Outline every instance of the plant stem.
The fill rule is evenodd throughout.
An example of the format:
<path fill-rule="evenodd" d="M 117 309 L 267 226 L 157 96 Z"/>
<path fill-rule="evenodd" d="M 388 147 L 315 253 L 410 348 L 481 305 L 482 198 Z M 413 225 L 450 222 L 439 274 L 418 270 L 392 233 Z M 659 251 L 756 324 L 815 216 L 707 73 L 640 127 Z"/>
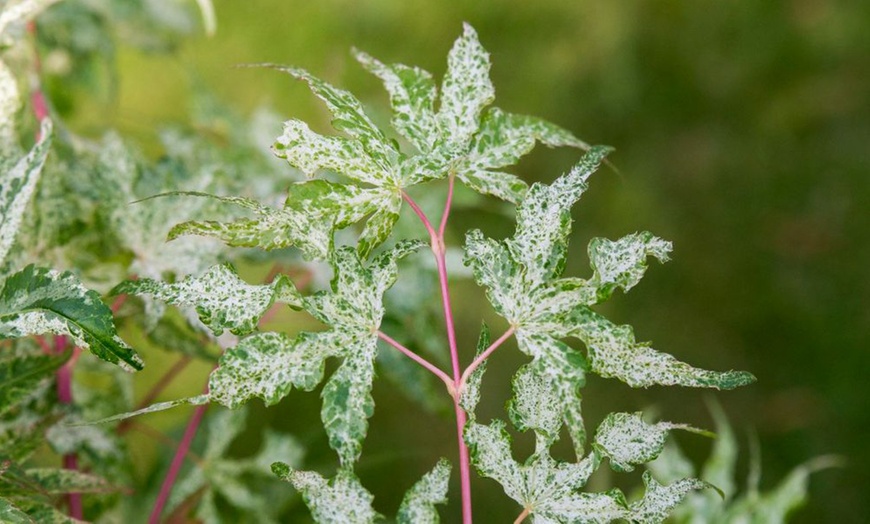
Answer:
<path fill-rule="evenodd" d="M 73 368 L 80 354 L 80 349 L 76 347 L 69 361 L 56 371 L 56 380 L 58 399 L 61 404 L 72 404 L 73 400 L 72 393 L 72 376 Z M 69 511 L 70 517 L 80 520 L 83 520 L 83 507 L 81 493 L 69 493 L 68 497 Z M 64 469 L 74 471 L 78 471 L 77 458 L 76 453 L 71 453 L 63 456 L 62 460 Z M 59 354 L 65 352 L 68 344 L 67 338 L 63 336 L 54 336 L 54 353 Z"/>
<path fill-rule="evenodd" d="M 454 386 L 453 379 L 436 366 L 381 331 L 377 332 L 379 338 L 388 344 L 401 352 L 434 374 L 441 380 L 442 380 L 451 392 Z"/>
<path fill-rule="evenodd" d="M 529 508 L 525 508 L 521 514 L 516 519 L 513 524 L 519 524 L 523 522 L 530 514 L 530 510 Z"/>
<path fill-rule="evenodd" d="M 183 464 L 188 451 L 206 410 L 209 404 L 204 404 L 196 407 L 189 421 L 182 439 L 173 458 L 149 518 L 149 524 L 159 524 L 161 515 L 171 492 L 173 486 Z M 204 393 L 208 393 L 208 381 L 204 389 Z"/>
<path fill-rule="evenodd" d="M 475 359 L 464 371 L 460 380 L 459 391 L 464 387 L 470 375 L 505 341 L 514 333 L 516 328 L 515 326 L 511 326 L 505 333 L 478 356 Z"/>
<path fill-rule="evenodd" d="M 439 280 L 442 302 L 452 366 L 453 376 L 453 383 L 452 394 L 456 416 L 457 434 L 459 453 L 463 524 L 472 524 L 471 479 L 469 453 L 463 437 L 464 427 L 467 421 L 467 415 L 459 404 L 459 389 L 461 381 L 461 370 L 456 339 L 454 322 L 449 292 L 449 285 L 446 265 L 444 235 L 451 206 L 454 188 L 454 177 L 451 173 L 449 177 L 448 194 L 446 200 L 444 210 L 438 231 L 436 231 L 423 211 L 407 193 L 403 192 L 403 198 L 409 205 L 420 219 L 430 236 L 432 253 L 435 257 Z"/>

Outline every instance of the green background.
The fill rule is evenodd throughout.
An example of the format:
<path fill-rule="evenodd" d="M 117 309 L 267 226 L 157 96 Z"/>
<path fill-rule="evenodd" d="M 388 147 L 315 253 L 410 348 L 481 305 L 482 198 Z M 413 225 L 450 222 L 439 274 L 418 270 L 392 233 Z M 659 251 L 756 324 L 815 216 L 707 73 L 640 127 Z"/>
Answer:
<path fill-rule="evenodd" d="M 773 486 L 791 467 L 821 454 L 842 454 L 847 466 L 813 475 L 810 504 L 796 515 L 796 522 L 863 522 L 870 514 L 870 445 L 869 277 L 870 246 L 870 2 L 809 0 L 759 2 L 589 1 L 215 1 L 219 31 L 210 39 L 197 32 L 178 42 L 177 54 L 153 54 L 123 44 L 118 50 L 119 82 L 116 92 L 85 96 L 69 116 L 83 133 L 115 126 L 157 155 L 156 129 L 167 122 L 185 122 L 192 89 L 204 86 L 244 113 L 267 104 L 284 117 L 302 118 L 327 131 L 329 115 L 304 86 L 279 73 L 261 69 L 234 69 L 235 63 L 268 62 L 297 65 L 358 94 L 380 122 L 388 122 L 386 97 L 377 81 L 356 64 L 348 51 L 354 45 L 385 61 L 419 65 L 441 76 L 447 51 L 467 20 L 491 55 L 499 108 L 539 116 L 564 126 L 588 142 L 613 145 L 615 170 L 602 169 L 576 210 L 570 276 L 587 274 L 586 244 L 592 236 L 614 237 L 644 229 L 675 242 L 672 262 L 656 265 L 629 295 L 617 294 L 603 310 L 616 322 L 633 324 L 638 338 L 699 367 L 749 370 L 758 377 L 757 385 L 714 395 L 688 389 L 662 388 L 634 391 L 611 380 L 591 376 L 583 397 L 590 428 L 609 411 L 654 408 L 665 419 L 711 427 L 704 397 L 719 399 L 742 438 L 741 476 L 745 473 L 750 434 L 757 434 L 762 448 L 763 487 Z M 454 422 L 392 395 L 389 383 L 375 383 L 377 407 L 359 471 L 379 510 L 392 515 L 403 491 L 441 456 L 455 456 Z M 473 285 L 459 283 L 455 297 L 464 359 L 469 361 L 483 310 L 496 335 L 502 327 Z M 503 417 L 510 373 L 520 361 L 512 344 L 497 353 L 487 383 L 483 418 Z M 272 424 L 301 433 L 318 426 L 317 397 L 292 394 L 277 411 L 256 410 Z M 576 162 L 577 152 L 540 149 L 514 170 L 527 180 L 552 180 Z M 511 521 L 520 511 L 492 481 L 476 479 L 475 508 L 481 522 Z M 511 235 L 512 223 L 495 212 L 458 213 L 449 240 L 458 246 L 467 227 L 480 227 L 492 235 Z M 710 442 L 696 436 L 678 435 L 679 442 L 696 461 L 705 458 Z M 444 515 L 458 515 L 456 489 Z M 333 458 L 325 450 L 319 460 L 327 471 Z M 524 436 L 516 449 L 530 449 Z"/>

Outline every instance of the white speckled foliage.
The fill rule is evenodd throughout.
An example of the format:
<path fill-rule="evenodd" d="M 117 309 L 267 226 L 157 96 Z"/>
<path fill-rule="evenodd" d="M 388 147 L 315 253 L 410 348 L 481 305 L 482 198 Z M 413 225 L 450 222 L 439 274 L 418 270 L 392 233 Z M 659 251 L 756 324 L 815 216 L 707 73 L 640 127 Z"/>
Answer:
<path fill-rule="evenodd" d="M 302 121 L 290 118 L 272 146 L 272 153 L 306 177 L 272 183 L 272 194 L 254 193 L 207 170 L 191 175 L 180 188 L 150 182 L 123 147 L 106 147 L 100 165 L 120 173 L 117 180 L 107 175 L 101 195 L 149 207 L 150 218 L 136 217 L 136 206 L 104 211 L 114 235 L 149 231 L 123 243 L 124 254 L 146 273 L 115 287 L 114 294 L 140 295 L 152 301 L 193 309 L 214 335 L 232 334 L 208 380 L 207 393 L 104 419 L 106 423 L 179 405 L 214 403 L 236 410 L 255 398 L 272 407 L 295 390 L 322 390 L 321 423 L 340 464 L 332 478 L 301 469 L 299 449 L 267 436 L 262 453 L 250 461 L 224 458 L 245 423 L 243 411 L 224 411 L 211 415 L 209 439 L 198 468 L 185 477 L 170 504 L 183 510 L 188 500 L 199 496 L 197 516 L 206 522 L 220 522 L 221 499 L 236 509 L 256 512 L 265 522 L 276 518 L 268 499 L 237 479 L 274 459 L 270 469 L 300 492 L 315 521 L 327 523 L 370 523 L 382 518 L 355 472 L 375 408 L 372 390 L 377 361 L 383 370 L 405 357 L 440 380 L 455 405 L 464 524 L 471 524 L 471 464 L 484 477 L 494 479 L 519 506 L 520 518 L 542 523 L 662 522 L 689 492 L 711 486 L 687 473 L 660 484 L 646 471 L 642 496 L 632 501 L 619 490 L 583 492 L 592 474 L 604 464 L 619 473 L 653 461 L 663 452 L 670 429 L 698 431 L 684 424 L 644 422 L 640 413 L 611 413 L 599 424 L 589 444 L 580 395 L 588 373 L 615 378 L 629 386 L 674 385 L 729 389 L 754 381 L 750 373 L 700 370 L 635 340 L 632 328 L 612 323 L 595 309 L 618 289 L 627 292 L 640 282 L 652 259 L 667 262 L 672 243 L 643 231 L 616 239 L 594 238 L 588 245 L 590 277 L 564 276 L 571 228 L 571 210 L 588 188 L 588 181 L 612 149 L 589 145 L 554 124 L 491 106 L 496 94 L 490 78 L 490 57 L 468 24 L 447 55 L 447 70 L 440 84 L 422 68 L 384 63 L 356 49 L 355 59 L 382 82 L 390 98 L 393 131 L 380 130 L 357 97 L 299 68 L 269 65 L 303 82 L 327 106 L 335 133 L 321 134 Z M 137 356 L 115 335 L 110 313 L 95 294 L 75 284 L 71 274 L 29 269 L 27 294 L 18 274 L 8 278 L 0 296 L 0 338 L 38 333 L 65 333 L 106 360 L 141 368 Z M 516 206 L 516 229 L 512 237 L 498 241 L 474 229 L 465 235 L 464 264 L 508 327 L 498 339 L 483 324 L 474 362 L 462 371 L 467 357 L 451 312 L 449 285 L 458 276 L 446 255 L 445 238 L 453 197 L 491 195 Z M 158 219 L 165 211 L 180 222 L 167 231 L 170 242 L 195 234 L 228 244 L 278 252 L 276 257 L 298 256 L 330 266 L 333 276 L 328 289 L 309 290 L 282 274 L 259 286 L 242 280 L 230 264 L 216 264 L 226 252 L 185 248 L 148 258 L 155 230 L 163 237 L 170 224 Z M 479 422 L 474 411 L 487 392 L 482 382 L 488 359 L 511 337 L 527 358 L 514 376 L 506 414 L 517 431 L 534 431 L 535 451 L 523 462 L 514 459 L 506 421 Z M 398 523 L 438 523 L 438 505 L 446 503 L 452 464 L 443 458 L 408 491 L 397 513 Z M 539 144 L 586 151 L 573 169 L 550 184 L 527 184 L 506 170 Z M 0 263 L 16 235 L 5 228 L 19 219 L 46 154 L 39 143 L 0 193 L 5 227 L 0 237 Z M 284 303 L 323 324 L 319 331 L 260 331 L 261 318 L 277 303 Z M 440 223 L 428 214 L 433 198 L 415 200 L 408 188 L 430 183 L 449 187 Z M 441 325 L 423 327 L 425 345 L 411 335 L 431 308 L 443 311 L 448 335 L 445 343 L 436 338 Z M 0 373 L 23 369 L 32 383 L 58 364 L 43 358 L 14 366 L 1 362 Z M 396 223 L 406 202 L 423 224 L 431 242 L 409 239 L 418 231 Z M 399 261 L 428 245 L 435 258 L 434 269 L 417 262 L 401 266 L 402 284 L 384 297 L 400 276 Z M 550 450 L 566 429 L 577 459 L 556 460 Z M 79 292 L 77 315 L 65 315 L 66 299 L 53 291 L 61 285 Z M 438 360 L 428 350 L 449 353 L 451 370 Z M 0 395 L 19 399 L 22 388 L 8 387 Z M 261 261 L 276 254 L 245 254 Z M 196 202 L 188 211 L 173 203 Z M 296 457 L 265 456 L 277 450 Z M 567 338 L 583 344 L 580 350 L 569 345 Z"/>
<path fill-rule="evenodd" d="M 282 302 L 297 307 L 301 307 L 301 299 L 292 282 L 285 275 L 279 275 L 269 285 L 250 285 L 239 278 L 232 266 L 223 264 L 211 268 L 200 276 L 190 276 L 176 283 L 166 283 L 150 279 L 141 279 L 122 283 L 113 290 L 111 294 L 123 294 L 146 295 L 167 303 L 178 306 L 192 306 L 196 309 L 201 321 L 213 331 L 216 336 L 227 330 L 237 335 L 248 334 L 254 330 L 259 320 L 275 302 Z"/>

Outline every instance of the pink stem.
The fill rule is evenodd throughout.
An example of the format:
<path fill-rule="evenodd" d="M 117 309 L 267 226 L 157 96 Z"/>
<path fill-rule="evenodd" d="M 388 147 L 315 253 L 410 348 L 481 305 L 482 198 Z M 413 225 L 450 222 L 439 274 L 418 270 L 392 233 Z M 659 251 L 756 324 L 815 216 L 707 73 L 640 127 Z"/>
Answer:
<path fill-rule="evenodd" d="M 469 453 L 463 437 L 464 427 L 467 420 L 467 416 L 459 404 L 459 389 L 461 378 L 461 372 L 449 291 L 445 254 L 445 248 L 443 235 L 452 200 L 453 185 L 452 175 L 443 217 L 437 233 L 423 211 L 408 194 L 403 192 L 403 197 L 420 219 L 430 236 L 432 252 L 435 256 L 439 279 L 441 295 L 450 351 L 453 375 L 453 382 L 452 395 L 455 407 L 460 465 L 463 524 L 472 524 L 471 481 Z"/>
<path fill-rule="evenodd" d="M 149 524 L 159 524 L 161 515 L 170 495 L 173 486 L 183 464 L 186 456 L 207 408 L 209 404 L 204 404 L 196 407 L 174 456 L 155 503 L 149 518 Z M 203 392 L 208 394 L 208 384 L 207 382 Z"/>
<path fill-rule="evenodd" d="M 58 399 L 61 404 L 72 404 L 73 400 L 72 393 L 72 374 L 74 366 L 80 354 L 80 348 L 74 348 L 73 353 L 69 361 L 56 371 L 56 379 Z M 80 520 L 83 520 L 83 507 L 82 498 L 80 493 L 68 493 L 68 500 L 70 517 Z M 63 467 L 68 470 L 74 471 L 78 471 L 77 458 L 75 453 L 63 455 Z M 66 349 L 68 345 L 68 341 L 66 337 L 62 336 L 54 336 L 54 352 L 58 354 L 63 353 Z"/>
<path fill-rule="evenodd" d="M 515 326 L 511 326 L 501 337 L 494 342 L 475 359 L 466 369 L 463 373 L 460 382 L 460 391 L 467 381 L 469 376 L 505 341 L 515 332 Z"/>
<path fill-rule="evenodd" d="M 377 331 L 378 337 L 416 362 L 434 374 L 446 384 L 450 391 L 454 386 L 453 380 L 449 376 L 436 366 L 431 363 L 424 358 L 404 346 L 381 331 Z"/>
<path fill-rule="evenodd" d="M 455 183 L 455 175 L 449 175 L 448 192 L 442 217 L 438 233 L 439 238 L 443 241 L 447 223 L 451 209 Z"/>

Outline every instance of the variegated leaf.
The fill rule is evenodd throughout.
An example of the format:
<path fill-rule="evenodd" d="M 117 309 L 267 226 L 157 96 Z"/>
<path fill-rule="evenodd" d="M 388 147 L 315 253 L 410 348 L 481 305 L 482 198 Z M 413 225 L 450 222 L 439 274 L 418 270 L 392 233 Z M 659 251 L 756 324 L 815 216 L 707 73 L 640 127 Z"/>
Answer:
<path fill-rule="evenodd" d="M 283 333 L 266 332 L 253 335 L 241 340 L 237 346 L 226 350 L 220 360 L 218 368 L 209 376 L 209 399 L 231 408 L 236 408 L 255 397 L 261 398 L 267 406 L 276 404 L 294 387 L 310 392 L 322 380 L 325 360 L 336 353 L 348 340 L 336 332 L 314 333 L 302 333 L 294 339 Z"/>
<path fill-rule="evenodd" d="M 256 329 L 259 320 L 275 302 L 283 302 L 297 308 L 301 308 L 301 297 L 290 279 L 284 275 L 278 275 L 269 285 L 250 285 L 239 278 L 234 268 L 227 263 L 213 267 L 200 276 L 190 276 L 176 283 L 166 283 L 149 279 L 141 279 L 122 283 L 113 290 L 113 294 L 147 295 L 161 301 L 181 307 L 191 306 L 195 308 L 201 321 L 212 330 L 216 337 L 227 330 L 237 335 L 244 335 Z"/>
<path fill-rule="evenodd" d="M 590 147 L 562 128 L 538 118 L 506 113 L 497 108 L 491 108 L 482 120 L 479 132 L 474 137 L 469 153 L 460 161 L 455 170 L 461 180 L 477 192 L 489 194 L 514 203 L 519 204 L 527 189 L 527 185 L 515 176 L 495 170 L 514 164 L 533 149 L 537 141 L 551 147 L 569 146 L 586 149 Z"/>
<path fill-rule="evenodd" d="M 44 334 L 68 335 L 78 347 L 89 350 L 100 358 L 130 370 L 142 369 L 144 364 L 138 356 L 116 333 L 111 310 L 104 304 L 97 293 L 86 289 L 72 273 L 54 271 L 30 265 L 21 271 L 8 277 L 0 290 L 0 339 Z"/>
<path fill-rule="evenodd" d="M 604 377 L 614 377 L 633 387 L 648 387 L 654 385 L 679 385 L 689 387 L 701 387 L 719 389 L 731 389 L 752 383 L 756 378 L 749 373 L 741 371 L 716 372 L 696 368 L 678 360 L 669 354 L 657 351 L 645 344 L 636 342 L 632 328 L 628 326 L 618 326 L 588 308 L 578 308 L 571 316 L 574 325 L 572 334 L 583 341 L 587 345 L 591 370 Z"/>
<path fill-rule="evenodd" d="M 373 496 L 362 486 L 358 478 L 349 470 L 341 468 L 334 479 L 327 480 L 317 473 L 309 471 L 296 471 L 283 462 L 276 462 L 272 464 L 272 472 L 283 480 L 289 482 L 300 492 L 315 521 L 321 523 L 369 524 L 378 520 L 380 516 L 372 507 Z"/>
<path fill-rule="evenodd" d="M 615 471 L 633 471 L 635 465 L 642 464 L 653 460 L 662 452 L 668 432 L 673 429 L 681 429 L 700 433 L 704 432 L 686 425 L 663 422 L 648 424 L 642 420 L 642 413 L 610 413 L 598 427 L 593 446 L 596 452 L 609 458 L 611 466 Z"/>
<path fill-rule="evenodd" d="M 699 387 L 733 388 L 754 380 L 750 374 L 738 372 L 721 373 L 696 369 L 671 357 L 635 343 L 629 328 L 615 326 L 588 307 L 608 298 L 616 287 L 628 290 L 639 281 L 646 269 L 648 255 L 666 260 L 670 244 L 647 233 L 632 234 L 616 241 L 597 239 L 590 245 L 590 257 L 594 273 L 591 279 L 562 278 L 571 223 L 570 209 L 587 188 L 587 180 L 610 150 L 593 146 L 573 170 L 550 185 L 534 184 L 517 210 L 517 227 L 515 236 L 502 242 L 486 238 L 477 230 L 467 234 L 465 261 L 472 268 L 476 282 L 486 288 L 487 296 L 497 312 L 513 326 L 520 350 L 533 357 L 532 367 L 545 381 L 545 387 L 555 390 L 561 402 L 562 416 L 568 426 L 578 457 L 583 455 L 584 432 L 577 389 L 583 385 L 585 372 L 590 370 L 606 377 L 615 377 L 635 387 L 657 384 L 677 384 Z M 586 344 L 588 359 L 558 340 L 568 336 L 578 338 Z"/>
<path fill-rule="evenodd" d="M 691 478 L 681 479 L 665 486 L 658 483 L 648 471 L 644 473 L 643 478 L 646 490 L 642 499 L 631 504 L 629 513 L 624 517 L 641 524 L 659 524 L 665 521 L 671 511 L 692 491 L 714 487 L 703 481 Z"/>
<path fill-rule="evenodd" d="M 311 179 L 320 169 L 327 169 L 346 176 L 357 181 L 374 185 L 382 185 L 384 181 L 383 167 L 374 162 L 367 154 L 360 142 L 346 138 L 320 135 L 310 130 L 306 123 L 296 120 L 290 120 L 284 123 L 283 134 L 278 137 L 273 147 L 274 154 L 279 158 L 285 159 L 290 165 L 299 169 Z"/>
<path fill-rule="evenodd" d="M 398 524 L 436 524 L 441 522 L 435 504 L 447 504 L 447 494 L 451 468 L 451 463 L 442 457 L 433 469 L 429 472 L 407 492 L 398 511 L 397 520 Z"/>
<path fill-rule="evenodd" d="M 384 181 L 393 179 L 391 169 L 398 155 L 398 151 L 393 143 L 375 125 L 365 113 L 361 103 L 349 92 L 335 87 L 315 77 L 306 71 L 298 68 L 279 67 L 278 69 L 306 82 L 316 96 L 323 100 L 334 117 L 333 126 L 356 139 L 373 162 L 380 167 L 384 176 Z"/>
<path fill-rule="evenodd" d="M 465 149 L 471 137 L 477 130 L 481 111 L 494 100 L 495 92 L 489 76 L 490 62 L 489 55 L 481 45 L 474 29 L 468 24 L 464 24 L 462 37 L 458 38 L 449 53 L 447 71 L 442 83 L 440 108 L 437 117 L 443 138 L 449 150 Z"/>
<path fill-rule="evenodd" d="M 522 466 L 513 459 L 510 447 L 510 439 L 501 421 L 496 420 L 488 426 L 472 423 L 466 428 L 465 439 L 469 447 L 473 464 L 481 475 L 498 481 L 507 495 L 528 510 L 535 522 L 607 522 L 624 514 L 624 508 L 619 507 L 618 500 L 609 494 L 590 494 L 578 492 L 586 483 L 590 475 L 598 466 L 598 458 L 593 454 L 576 463 L 562 463 L 551 458 L 546 449 L 539 448 Z"/>
<path fill-rule="evenodd" d="M 52 130 L 51 121 L 46 119 L 41 122 L 40 139 L 28 154 L 16 162 L 10 161 L 6 158 L 0 158 L 0 213 L 0 272 L 4 269 L 4 263 L 19 230 L 25 210 L 33 194 L 51 144 Z M 4 81 L 2 77 L 4 66 L 0 61 L 0 87 Z M 0 154 L 7 154 L 4 146 Z M 15 93 L 0 93 L 4 95 L 12 95 Z M 4 120 L 7 116 L 0 114 Z M 5 99 L 1 104 L 6 104 Z"/>
<path fill-rule="evenodd" d="M 437 90 L 431 74 L 416 67 L 409 67 L 401 64 L 387 65 L 360 51 L 355 51 L 355 57 L 368 71 L 380 78 L 389 94 L 393 113 L 392 125 L 401 135 L 407 139 L 423 154 L 431 151 L 438 136 L 438 129 L 434 108 Z"/>
<path fill-rule="evenodd" d="M 465 383 L 460 395 L 459 402 L 460 407 L 467 413 L 472 420 L 474 419 L 474 412 L 481 396 L 481 383 L 486 370 L 486 360 L 484 360 L 478 366 L 469 376 Z M 490 330 L 486 323 L 483 323 L 477 344 L 476 357 L 478 356 L 490 346 Z"/>
<path fill-rule="evenodd" d="M 60 0 L 10 0 L 0 7 L 0 36 L 11 24 L 21 24 L 31 19 L 37 15 L 43 10 L 49 6 Z"/>

